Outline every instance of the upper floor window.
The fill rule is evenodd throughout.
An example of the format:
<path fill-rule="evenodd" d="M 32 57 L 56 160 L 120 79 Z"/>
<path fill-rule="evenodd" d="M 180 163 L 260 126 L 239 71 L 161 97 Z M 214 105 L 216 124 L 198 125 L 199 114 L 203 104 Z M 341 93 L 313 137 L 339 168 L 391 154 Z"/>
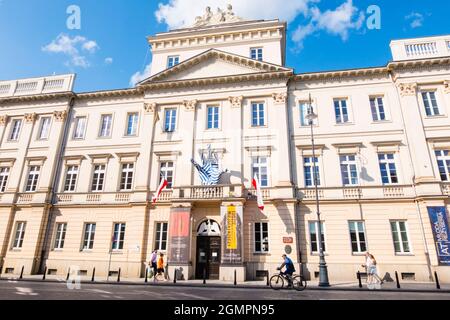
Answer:
<path fill-rule="evenodd" d="M 132 163 L 126 163 L 122 164 L 122 169 L 120 186 L 120 190 L 132 190 L 133 180 L 134 168 L 134 164 Z"/>
<path fill-rule="evenodd" d="M 114 226 L 114 232 L 112 242 L 112 250 L 122 250 L 124 245 L 124 240 L 126 223 L 115 223 Z"/>
<path fill-rule="evenodd" d="M 19 138 L 19 136 L 22 124 L 22 120 L 20 119 L 14 119 L 12 122 L 11 131 L 9 136 L 9 140 L 13 141 L 17 141 Z"/>
<path fill-rule="evenodd" d="M 16 229 L 13 246 L 13 249 L 18 249 L 22 248 L 25 233 L 26 223 L 27 222 L 23 222 L 19 221 L 16 225 Z"/>
<path fill-rule="evenodd" d="M 251 59 L 262 61 L 263 61 L 263 48 L 251 48 Z"/>
<path fill-rule="evenodd" d="M 25 192 L 32 192 L 36 191 L 38 181 L 40 172 L 40 166 L 30 166 L 28 176 Z"/>
<path fill-rule="evenodd" d="M 309 126 L 311 125 L 310 122 L 307 117 L 310 112 L 310 106 L 309 102 L 300 102 L 299 106 L 300 116 L 300 122 L 301 126 Z M 313 121 L 313 125 L 317 125 L 317 118 L 316 118 L 311 121 Z"/>
<path fill-rule="evenodd" d="M 167 132 L 174 132 L 176 127 L 176 116 L 177 110 L 173 108 L 169 109 L 166 109 L 165 112 L 165 120 L 164 131 Z"/>
<path fill-rule="evenodd" d="M 252 177 L 256 175 L 260 183 L 261 188 L 262 187 L 268 187 L 269 183 L 268 178 L 268 161 L 267 157 L 253 157 L 252 160 Z"/>
<path fill-rule="evenodd" d="M 335 99 L 334 102 L 335 114 L 336 122 L 337 124 L 350 122 L 349 121 L 348 108 L 346 99 Z"/>
<path fill-rule="evenodd" d="M 442 181 L 450 181 L 450 151 L 448 150 L 436 150 L 435 153 L 437 160 L 439 171 L 440 176 Z"/>
<path fill-rule="evenodd" d="M 373 121 L 382 121 L 386 120 L 386 116 L 385 111 L 383 97 L 372 97 L 371 99 L 370 97 L 370 102 L 371 110 Z"/>
<path fill-rule="evenodd" d="M 66 178 L 64 186 L 64 191 L 75 191 L 77 179 L 79 171 L 79 167 L 75 165 L 70 165 L 72 166 L 68 166 L 67 171 Z"/>
<path fill-rule="evenodd" d="M 167 188 L 171 189 L 173 184 L 174 168 L 174 163 L 171 161 L 165 161 L 160 163 L 160 179 L 159 184 L 163 178 L 167 180 L 168 183 Z"/>
<path fill-rule="evenodd" d="M 396 169 L 394 154 L 378 154 L 379 164 L 382 179 L 382 183 L 385 184 L 391 184 L 398 183 L 398 179 Z"/>
<path fill-rule="evenodd" d="M 108 115 L 102 115 L 101 118 L 101 124 L 99 136 L 102 137 L 110 137 L 111 133 L 112 123 L 112 115 L 110 114 L 106 114 Z"/>
<path fill-rule="evenodd" d="M 358 183 L 358 176 L 357 169 L 356 156 L 354 155 L 344 155 L 340 156 L 340 162 L 342 181 L 344 186 L 353 185 L 357 185 Z"/>
<path fill-rule="evenodd" d="M 38 139 L 41 140 L 47 139 L 49 135 L 50 130 L 51 118 L 49 117 L 43 117 L 41 120 Z"/>
<path fill-rule="evenodd" d="M 422 96 L 425 107 L 427 117 L 428 116 L 436 116 L 441 114 L 439 108 L 436 97 L 436 92 L 434 91 L 425 91 L 427 92 L 422 92 Z"/>
<path fill-rule="evenodd" d="M 320 186 L 320 185 L 319 162 L 318 157 L 315 157 L 313 162 L 313 157 L 304 157 L 303 160 L 304 165 L 305 185 L 307 187 L 315 186 L 314 181 L 315 183 L 314 176 L 314 171 L 313 167 L 315 170 L 317 181 L 317 185 Z"/>
<path fill-rule="evenodd" d="M 56 226 L 56 234 L 55 238 L 54 249 L 63 249 L 64 245 L 67 227 L 67 223 L 58 223 Z"/>
<path fill-rule="evenodd" d="M 87 118 L 83 116 L 84 117 L 76 117 L 75 122 L 75 128 L 73 136 L 74 139 L 84 139 L 85 135 L 86 126 L 87 120 Z"/>
<path fill-rule="evenodd" d="M 129 136 L 136 136 L 137 134 L 137 129 L 138 125 L 139 115 L 138 113 L 129 113 L 127 119 L 127 128 L 126 135 Z"/>
<path fill-rule="evenodd" d="M 264 126 L 265 124 L 265 108 L 264 103 L 252 103 L 252 126 L 256 127 L 257 126 Z"/>
<path fill-rule="evenodd" d="M 106 170 L 106 165 L 95 165 L 93 175 L 91 191 L 103 191 L 104 182 L 105 178 Z"/>
<path fill-rule="evenodd" d="M 208 106 L 207 109 L 207 128 L 210 129 L 218 129 L 219 127 L 219 107 L 217 106 Z"/>
<path fill-rule="evenodd" d="M 170 68 L 178 64 L 179 64 L 179 56 L 169 56 L 167 62 L 167 68 Z"/>
<path fill-rule="evenodd" d="M 5 192 L 6 187 L 9 176 L 10 168 L 8 167 L 0 167 L 0 192 Z"/>

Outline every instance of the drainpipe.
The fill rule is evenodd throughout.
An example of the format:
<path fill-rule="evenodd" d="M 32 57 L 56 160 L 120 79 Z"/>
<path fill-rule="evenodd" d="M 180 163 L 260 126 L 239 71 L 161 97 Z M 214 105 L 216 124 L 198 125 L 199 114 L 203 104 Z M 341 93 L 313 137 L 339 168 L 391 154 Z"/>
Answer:
<path fill-rule="evenodd" d="M 48 255 L 49 249 L 49 242 L 51 238 L 51 232 L 52 220 L 54 208 L 53 206 L 57 203 L 57 194 L 59 187 L 59 182 L 62 171 L 63 173 L 62 167 L 63 159 L 68 138 L 72 115 L 73 113 L 73 107 L 75 103 L 76 96 L 77 95 L 73 94 L 70 99 L 69 103 L 67 116 L 65 122 L 63 131 L 63 135 L 59 151 L 57 151 L 57 157 L 56 164 L 52 173 L 53 181 L 51 191 L 50 202 L 48 205 L 48 213 L 47 222 L 41 254 L 39 270 L 39 273 L 42 273 L 45 265 L 46 259 Z"/>
<path fill-rule="evenodd" d="M 415 182 L 416 174 L 413 163 L 413 159 L 410 147 L 411 144 L 409 139 L 405 124 L 405 120 L 403 112 L 401 105 L 400 95 L 399 90 L 394 81 L 391 70 L 389 70 L 389 76 L 391 81 L 394 85 L 396 89 L 397 98 L 400 108 L 404 130 L 405 137 L 408 145 L 408 154 L 409 156 L 411 169 L 413 173 L 412 181 L 414 193 L 414 200 L 417 210 L 418 216 L 420 221 L 421 229 L 421 234 L 425 249 L 425 253 L 428 271 L 429 273 L 429 281 L 433 281 L 432 271 L 431 268 L 431 264 L 428 247 L 428 243 L 426 239 L 424 227 L 424 223 L 422 217 L 420 206 L 417 197 L 418 197 Z"/>

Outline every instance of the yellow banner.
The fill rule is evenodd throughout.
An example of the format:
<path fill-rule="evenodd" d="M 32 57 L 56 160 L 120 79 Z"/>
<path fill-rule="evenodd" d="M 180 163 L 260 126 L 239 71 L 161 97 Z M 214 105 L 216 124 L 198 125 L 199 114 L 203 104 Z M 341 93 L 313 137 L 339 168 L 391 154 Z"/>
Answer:
<path fill-rule="evenodd" d="M 238 249 L 237 248 L 237 216 L 236 207 L 231 205 L 227 207 L 227 249 L 232 250 Z"/>

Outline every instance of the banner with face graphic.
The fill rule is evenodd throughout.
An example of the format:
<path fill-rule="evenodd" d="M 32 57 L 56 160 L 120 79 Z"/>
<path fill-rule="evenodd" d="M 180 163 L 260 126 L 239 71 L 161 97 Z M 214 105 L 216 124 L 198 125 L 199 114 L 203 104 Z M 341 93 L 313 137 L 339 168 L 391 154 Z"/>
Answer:
<path fill-rule="evenodd" d="M 221 222 L 222 230 L 224 230 L 222 237 L 222 258 L 221 260 L 222 264 L 241 264 L 243 260 L 242 259 L 242 252 L 243 248 L 242 244 L 243 238 L 243 207 L 240 205 L 237 206 L 231 205 L 227 206 L 221 206 Z"/>
<path fill-rule="evenodd" d="M 189 264 L 190 242 L 190 218 L 191 214 L 190 212 L 190 208 L 172 208 L 170 213 L 169 230 L 169 264 Z"/>

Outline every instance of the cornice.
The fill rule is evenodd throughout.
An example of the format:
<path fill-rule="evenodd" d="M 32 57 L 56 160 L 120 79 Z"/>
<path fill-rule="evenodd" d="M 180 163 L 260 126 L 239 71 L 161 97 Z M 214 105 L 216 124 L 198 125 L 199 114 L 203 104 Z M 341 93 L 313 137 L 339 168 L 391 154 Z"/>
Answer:
<path fill-rule="evenodd" d="M 82 99 L 96 98 L 113 97 L 126 97 L 136 95 L 143 95 L 143 91 L 138 88 L 132 88 L 130 89 L 111 90 L 103 91 L 99 91 L 89 92 L 77 94 L 77 98 Z"/>
<path fill-rule="evenodd" d="M 55 99 L 62 98 L 70 98 L 75 96 L 75 93 L 71 92 L 62 92 L 62 93 L 40 94 L 36 95 L 32 95 L 16 96 L 10 97 L 0 98 L 0 105 L 11 103 L 27 102 L 42 101 Z"/>

